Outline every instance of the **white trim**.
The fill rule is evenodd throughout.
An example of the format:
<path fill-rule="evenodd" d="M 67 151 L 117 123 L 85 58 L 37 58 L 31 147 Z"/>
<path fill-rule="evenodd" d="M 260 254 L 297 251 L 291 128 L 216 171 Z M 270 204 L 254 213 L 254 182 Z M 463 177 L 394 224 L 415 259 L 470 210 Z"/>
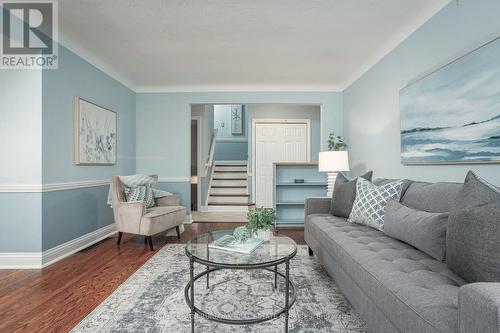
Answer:
<path fill-rule="evenodd" d="M 239 166 L 242 165 L 246 166 L 248 165 L 248 161 L 246 160 L 217 160 L 215 161 L 214 162 L 215 166 L 222 165 L 235 165 Z"/>
<path fill-rule="evenodd" d="M 189 177 L 159 177 L 158 180 L 160 182 L 191 182 L 191 178 Z"/>
<path fill-rule="evenodd" d="M 40 185 L 11 184 L 0 184 L 0 193 L 31 193 L 50 192 L 55 191 L 75 189 L 92 187 L 103 186 L 109 185 L 110 180 L 90 180 L 86 181 L 82 181 L 61 183 L 56 183 Z"/>
<path fill-rule="evenodd" d="M 67 190 L 102 186 L 106 186 L 110 184 L 110 180 L 106 179 L 107 180 L 93 180 L 72 182 L 60 183 L 56 183 L 40 185 L 24 184 L 0 184 L 0 193 L 34 193 L 49 192 Z M 190 177 L 159 177 L 158 182 L 189 182 L 191 181 Z"/>
<path fill-rule="evenodd" d="M 0 184 L 0 193 L 38 193 L 42 192 L 42 185 L 18 184 Z"/>
<path fill-rule="evenodd" d="M 66 257 L 92 245 L 106 238 L 111 236 L 117 232 L 115 225 L 114 223 L 57 246 L 48 250 L 41 252 L 11 253 L 0 253 L 0 269 L 40 269 L 48 266 Z"/>
<path fill-rule="evenodd" d="M 41 268 L 42 257 L 40 252 L 26 252 L 24 253 L 0 253 L 0 269 L 37 269 Z"/>
<path fill-rule="evenodd" d="M 151 86 L 146 85 L 142 86 L 137 86 L 135 90 L 138 93 L 189 93 L 206 92 L 210 93 L 227 92 L 300 92 L 342 92 L 342 86 L 336 85 L 292 85 L 288 86 L 278 85 L 217 85 L 191 85 L 179 86 L 181 85 Z M 206 104 L 212 104 L 214 103 L 208 102 Z M 242 103 L 233 103 L 237 105 Z M 194 103 L 197 104 L 204 104 L 202 103 Z M 223 103 L 215 103 L 218 104 L 225 104 Z"/>
<path fill-rule="evenodd" d="M 244 142 L 248 142 L 248 138 L 222 138 L 218 137 L 216 140 L 216 143 L 228 143 L 239 142 L 243 143 Z"/>
<path fill-rule="evenodd" d="M 251 133 L 252 147 L 252 153 L 251 151 L 252 159 L 252 176 L 252 197 L 254 204 L 256 201 L 256 179 L 255 175 L 256 171 L 255 157 L 256 153 L 256 127 L 257 123 L 268 123 L 297 124 L 306 124 L 307 130 L 306 138 L 307 142 L 306 148 L 307 162 L 311 162 L 311 141 L 310 137 L 311 129 L 311 123 L 310 119 L 274 119 L 260 118 L 252 119 L 252 129 Z"/>
<path fill-rule="evenodd" d="M 184 219 L 183 224 L 192 224 L 193 222 L 192 214 L 186 214 Z"/>
<path fill-rule="evenodd" d="M 442 2 L 436 1 L 435 6 L 429 6 L 422 15 L 416 16 L 410 24 L 398 30 L 398 34 L 384 45 L 383 44 L 381 50 L 373 55 L 370 59 L 360 66 L 358 70 L 354 71 L 353 75 L 341 85 L 341 91 L 345 91 L 348 88 L 365 74 L 374 66 L 400 45 L 404 41 L 408 38 L 431 18 L 448 5 L 450 1 L 446 1 Z"/>
<path fill-rule="evenodd" d="M 57 183 L 42 185 L 42 192 L 47 192 L 65 190 L 84 188 L 101 186 L 105 186 L 110 184 L 110 180 L 91 180 L 89 181 L 72 182 L 64 183 Z"/>
<path fill-rule="evenodd" d="M 114 223 L 109 225 L 62 244 L 50 249 L 43 252 L 42 255 L 42 263 L 41 268 L 46 267 L 66 257 L 92 245 L 104 239 L 113 235 L 117 232 L 116 227 Z"/>

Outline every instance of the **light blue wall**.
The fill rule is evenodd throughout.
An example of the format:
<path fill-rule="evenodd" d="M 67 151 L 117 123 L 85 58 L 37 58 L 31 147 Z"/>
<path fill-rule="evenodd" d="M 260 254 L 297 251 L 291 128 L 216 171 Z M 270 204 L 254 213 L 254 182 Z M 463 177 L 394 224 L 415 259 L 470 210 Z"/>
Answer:
<path fill-rule="evenodd" d="M 0 252 L 40 252 L 42 247 L 42 222 L 41 218 L 42 204 L 42 193 L 0 193 Z"/>
<path fill-rule="evenodd" d="M 161 175 L 181 177 L 189 177 L 190 171 L 190 104 L 206 104 L 229 103 L 239 104 L 256 103 L 284 103 L 321 104 L 321 143 L 325 148 L 329 130 L 333 130 L 341 135 L 343 118 L 342 111 L 342 93 L 329 92 L 208 92 L 206 93 L 138 93 L 136 99 L 136 124 L 137 128 L 136 139 L 137 159 L 136 163 L 137 173 L 157 173 Z"/>
<path fill-rule="evenodd" d="M 42 166 L 41 161 L 42 147 L 41 143 L 42 133 L 42 75 L 41 70 L 5 70 L 0 70 L 0 154 L 1 158 L 0 175 L 0 185 L 23 185 L 27 186 L 40 185 L 42 177 Z M 41 193 L 0 193 L 0 252 L 39 252 L 41 248 Z"/>
<path fill-rule="evenodd" d="M 219 160 L 227 161 L 228 160 L 237 161 L 248 160 L 248 141 L 234 141 L 218 140 L 216 144 L 214 158 L 216 161 Z"/>
<path fill-rule="evenodd" d="M 95 187 L 49 192 L 43 193 L 42 204 L 42 250 L 44 251 L 106 226 L 113 222 L 113 215 L 112 210 L 106 203 L 109 189 L 108 185 Z"/>
<path fill-rule="evenodd" d="M 187 214 L 190 214 L 191 202 L 191 185 L 189 181 L 181 182 L 183 181 L 177 181 L 171 182 L 159 181 L 160 189 L 179 195 L 181 199 L 181 205 L 187 208 Z"/>
<path fill-rule="evenodd" d="M 500 11 L 500 0 L 463 0 L 458 4 L 453 1 L 414 33 L 347 89 L 344 92 L 344 128 L 349 146 L 350 160 L 353 173 L 358 174 L 370 169 L 374 171 L 374 177 L 404 177 L 415 179 L 433 181 L 463 181 L 467 170 L 472 169 L 477 171 L 479 175 L 500 186 L 500 165 L 408 166 L 403 166 L 400 162 L 399 90 L 415 78 L 468 52 L 500 34 L 500 20 L 497 15 Z"/>
<path fill-rule="evenodd" d="M 242 114 L 243 116 L 243 135 L 233 135 L 231 132 L 231 104 L 226 104 L 224 105 L 214 105 L 214 128 L 218 129 L 217 139 L 214 156 L 215 160 L 248 160 L 248 136 L 249 114 L 247 106 L 243 106 Z"/>
<path fill-rule="evenodd" d="M 44 70 L 42 77 L 43 105 L 42 162 L 42 176 L 43 184 L 63 183 L 93 180 L 107 180 L 114 175 L 127 175 L 135 173 L 135 93 L 64 47 L 59 47 L 59 68 L 55 70 Z M 46 250 L 113 223 L 112 209 L 106 204 L 108 185 L 74 190 L 47 192 L 42 193 L 42 249 Z M 74 164 L 74 103 L 77 96 L 117 112 L 117 164 L 112 166 L 83 166 Z"/>
<path fill-rule="evenodd" d="M 231 132 L 231 104 L 226 104 L 224 105 L 214 105 L 214 128 L 218 128 L 218 138 L 228 138 L 247 139 L 248 130 L 247 132 L 248 125 L 248 106 L 242 106 L 243 124 L 243 135 L 233 135 Z"/>
<path fill-rule="evenodd" d="M 108 179 L 114 175 L 124 175 L 133 173 L 135 169 L 135 93 L 70 51 L 63 47 L 59 47 L 59 68 L 54 70 L 44 70 L 42 79 L 43 99 L 43 184 L 90 180 L 97 180 Z M 78 96 L 110 110 L 117 112 L 117 151 L 118 157 L 116 165 L 110 166 L 83 166 L 74 164 L 74 111 L 75 99 Z"/>

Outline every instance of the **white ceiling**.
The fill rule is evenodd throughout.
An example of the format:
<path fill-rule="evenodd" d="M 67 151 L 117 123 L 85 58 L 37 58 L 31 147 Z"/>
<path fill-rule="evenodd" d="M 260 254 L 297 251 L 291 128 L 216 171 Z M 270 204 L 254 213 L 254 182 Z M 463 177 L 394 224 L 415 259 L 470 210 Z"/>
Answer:
<path fill-rule="evenodd" d="M 59 22 L 61 43 L 135 91 L 225 91 L 244 90 L 253 91 L 276 90 L 341 90 L 350 84 L 449 2 L 449 0 L 143 0 L 59 0 Z"/>

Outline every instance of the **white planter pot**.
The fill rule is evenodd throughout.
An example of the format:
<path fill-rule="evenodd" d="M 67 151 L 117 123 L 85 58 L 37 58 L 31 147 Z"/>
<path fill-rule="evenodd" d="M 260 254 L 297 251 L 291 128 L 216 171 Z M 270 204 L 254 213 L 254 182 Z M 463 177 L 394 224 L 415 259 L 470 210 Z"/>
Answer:
<path fill-rule="evenodd" d="M 271 237 L 271 230 L 258 229 L 256 232 L 256 237 L 264 241 L 269 241 Z"/>

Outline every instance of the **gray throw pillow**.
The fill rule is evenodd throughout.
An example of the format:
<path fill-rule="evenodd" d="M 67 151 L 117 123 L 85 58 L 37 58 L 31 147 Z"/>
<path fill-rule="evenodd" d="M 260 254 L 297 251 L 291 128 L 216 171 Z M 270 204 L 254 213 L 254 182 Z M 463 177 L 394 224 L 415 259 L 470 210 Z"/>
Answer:
<path fill-rule="evenodd" d="M 409 244 L 439 261 L 444 261 L 445 257 L 446 243 L 446 230 L 449 213 L 431 213 L 410 208 L 394 200 L 390 200 L 387 204 L 385 212 L 384 231 L 389 236 L 400 240 Z"/>
<path fill-rule="evenodd" d="M 385 208 L 389 200 L 400 200 L 402 188 L 404 184 L 404 180 L 400 180 L 382 185 L 378 186 L 362 178 L 359 178 L 356 185 L 356 196 L 351 213 L 348 220 L 349 222 L 363 224 L 381 231 L 384 229 Z"/>
<path fill-rule="evenodd" d="M 482 179 L 470 170 L 466 177 L 463 188 L 456 200 L 454 207 L 450 213 L 447 229 L 447 266 L 468 282 L 500 282 L 500 190 Z"/>
<path fill-rule="evenodd" d="M 348 218 L 351 212 L 352 208 L 356 195 L 356 186 L 357 178 L 350 180 L 341 173 L 339 173 L 336 178 L 334 188 L 331 205 L 330 214 L 337 216 L 342 217 Z M 360 177 L 369 181 L 371 181 L 373 172 L 369 171 L 361 176 Z"/>

